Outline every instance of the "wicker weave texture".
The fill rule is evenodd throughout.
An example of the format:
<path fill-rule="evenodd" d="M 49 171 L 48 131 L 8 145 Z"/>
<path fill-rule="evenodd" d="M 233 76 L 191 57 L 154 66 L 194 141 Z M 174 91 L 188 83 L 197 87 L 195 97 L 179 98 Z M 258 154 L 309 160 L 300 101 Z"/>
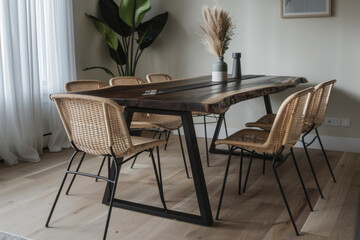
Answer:
<path fill-rule="evenodd" d="M 109 84 L 111 85 L 109 86 L 124 85 L 133 85 L 142 84 L 143 82 L 141 79 L 133 76 L 126 76 L 122 77 L 117 77 L 110 79 Z"/>
<path fill-rule="evenodd" d="M 132 146 L 129 133 L 128 133 L 127 129 L 121 128 L 120 125 L 126 126 L 123 118 L 121 119 L 122 113 L 120 108 L 117 108 L 103 101 L 93 97 L 87 96 L 68 95 L 64 96 L 52 95 L 52 99 L 55 100 L 57 106 L 62 118 L 63 122 L 66 127 L 69 138 L 76 146 L 79 149 L 85 152 L 97 155 L 105 155 L 110 154 L 110 146 L 114 145 L 121 152 L 127 152 Z"/>
<path fill-rule="evenodd" d="M 325 118 L 326 112 L 328 105 L 330 96 L 334 85 L 336 81 L 337 80 L 333 80 L 322 83 L 315 87 L 315 91 L 320 92 L 316 97 L 317 99 L 313 102 L 317 104 L 314 108 L 318 110 L 313 112 L 313 119 L 312 123 L 314 123 L 314 127 L 316 128 L 322 125 L 323 122 Z"/>
<path fill-rule="evenodd" d="M 303 133 L 308 131 L 314 124 L 314 128 L 321 126 L 324 120 L 329 99 L 333 86 L 336 80 L 331 80 L 319 84 L 316 86 L 314 91 L 309 99 L 309 105 L 304 120 Z M 251 122 L 245 123 L 246 127 L 255 127 L 270 131 L 271 128 L 275 119 L 276 114 L 269 114 L 262 117 L 255 122 Z"/>
<path fill-rule="evenodd" d="M 51 97 L 55 102 L 59 112 L 69 138 L 79 150 L 96 155 L 111 155 L 110 147 L 112 147 L 115 154 L 118 158 L 124 156 L 165 143 L 165 141 L 143 138 L 132 138 L 129 133 L 121 108 L 117 103 L 111 100 L 92 96 L 72 94 L 53 94 Z"/>
<path fill-rule="evenodd" d="M 255 127 L 263 129 L 267 131 L 270 131 L 276 116 L 276 114 L 267 114 L 262 117 L 255 122 L 249 122 L 244 125 L 247 127 Z"/>
<path fill-rule="evenodd" d="M 133 85 L 141 84 L 145 83 L 139 78 L 134 76 L 127 76 L 123 77 L 115 77 L 111 79 L 110 80 L 109 82 L 110 86 L 116 86 Z M 143 116 L 146 116 L 146 113 L 134 113 L 133 119 L 138 118 L 143 118 Z"/>
<path fill-rule="evenodd" d="M 106 86 L 103 82 L 96 80 L 75 80 L 77 81 L 72 81 L 65 84 L 65 91 L 70 92 L 75 92 L 91 90 L 102 88 Z"/>
<path fill-rule="evenodd" d="M 239 131 L 238 131 L 227 138 L 227 140 L 230 140 L 236 142 L 244 142 L 254 144 L 252 143 L 260 144 L 264 144 L 268 138 L 270 133 L 262 130 L 247 128 Z"/>
<path fill-rule="evenodd" d="M 172 80 L 172 79 L 169 75 L 165 74 L 147 74 L 146 76 L 146 80 L 150 83 L 152 83 L 168 81 Z"/>
<path fill-rule="evenodd" d="M 226 144 L 260 152 L 271 153 L 276 153 L 283 147 L 287 150 L 294 145 L 299 139 L 301 135 L 307 105 L 309 97 L 315 88 L 309 88 L 293 94 L 286 99 L 282 104 L 276 117 L 270 132 L 266 132 L 261 130 L 250 129 L 246 130 L 242 130 L 223 140 L 216 141 L 216 144 Z M 267 141 L 264 141 L 265 137 Z"/>

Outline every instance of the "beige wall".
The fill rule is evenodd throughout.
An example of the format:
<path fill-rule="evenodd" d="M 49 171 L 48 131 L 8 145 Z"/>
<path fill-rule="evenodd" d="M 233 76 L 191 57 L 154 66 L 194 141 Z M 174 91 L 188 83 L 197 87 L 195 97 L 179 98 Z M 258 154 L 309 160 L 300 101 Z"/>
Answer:
<path fill-rule="evenodd" d="M 360 32 L 359 28 L 360 18 L 360 0 L 333 0 L 334 16 L 326 18 L 280 19 L 280 0 L 221 0 L 221 5 L 230 12 L 236 22 L 236 34 L 225 57 L 231 71 L 232 60 L 230 52 L 237 51 L 242 52 L 242 70 L 244 74 L 293 75 L 306 77 L 311 85 L 330 79 L 337 79 L 335 90 L 330 102 L 327 116 L 351 118 L 352 128 L 321 127 L 321 132 L 325 135 L 360 139 L 360 95 L 358 94 L 360 86 Z M 211 73 L 211 65 L 215 58 L 205 50 L 201 42 L 201 32 L 199 28 L 201 21 L 201 9 L 204 4 L 212 5 L 213 1 L 197 0 L 152 0 L 152 10 L 146 15 L 153 16 L 163 11 L 169 11 L 169 20 L 160 38 L 148 49 L 144 53 L 140 61 L 137 75 L 142 78 L 149 72 L 167 72 L 175 78 L 180 78 Z M 112 66 L 103 43 L 93 26 L 84 16 L 85 12 L 96 14 L 97 1 L 79 0 L 74 0 L 74 12 L 78 79 L 91 78 L 106 80 L 107 76 L 97 71 L 87 72 L 81 72 L 83 67 L 95 65 L 103 65 Z M 253 120 L 264 113 L 263 99 L 256 99 L 233 106 L 227 117 L 230 128 L 242 128 L 245 121 Z M 285 93 L 271 96 L 274 110 L 278 108 L 280 102 L 292 91 L 288 89 Z"/>
<path fill-rule="evenodd" d="M 110 68 L 114 68 L 113 63 L 109 56 L 108 57 L 108 52 L 105 44 L 106 44 L 96 30 L 93 24 L 85 15 L 86 12 L 92 15 L 99 16 L 98 5 L 98 0 L 73 0 L 74 24 L 75 45 L 76 57 L 77 79 L 97 79 L 105 81 L 110 76 L 105 74 L 100 70 L 83 71 L 81 70 L 87 67 L 98 66 L 102 66 Z"/>

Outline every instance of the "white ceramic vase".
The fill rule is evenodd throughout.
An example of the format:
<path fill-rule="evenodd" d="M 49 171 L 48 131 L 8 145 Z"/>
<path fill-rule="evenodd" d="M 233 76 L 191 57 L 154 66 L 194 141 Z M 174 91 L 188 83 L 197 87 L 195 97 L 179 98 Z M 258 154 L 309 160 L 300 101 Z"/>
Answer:
<path fill-rule="evenodd" d="M 223 57 L 219 57 L 216 62 L 212 65 L 212 81 L 214 82 L 218 82 L 227 81 L 227 64 L 222 60 L 224 59 Z"/>

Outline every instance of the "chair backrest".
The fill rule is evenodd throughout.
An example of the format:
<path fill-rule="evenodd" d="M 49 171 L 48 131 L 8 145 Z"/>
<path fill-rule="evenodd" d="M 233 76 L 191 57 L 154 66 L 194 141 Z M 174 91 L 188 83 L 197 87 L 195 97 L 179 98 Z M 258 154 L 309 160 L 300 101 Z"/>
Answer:
<path fill-rule="evenodd" d="M 309 98 L 311 94 L 314 90 L 314 88 L 307 88 L 307 89 L 300 91 L 289 96 L 282 104 L 277 114 L 267 140 L 265 144 L 270 151 L 268 152 L 274 153 L 278 152 L 283 146 L 285 151 L 294 145 L 297 143 L 302 133 L 302 127 L 304 123 L 304 119 L 307 108 L 309 102 Z"/>
<path fill-rule="evenodd" d="M 121 108 L 117 103 L 109 99 L 85 95 L 75 94 L 52 94 L 51 99 L 55 102 L 70 141 L 80 150 L 89 153 L 97 155 L 110 155 L 111 153 L 110 147 L 112 147 L 116 156 L 123 156 L 134 148 L 131 139 Z"/>
<path fill-rule="evenodd" d="M 168 81 L 172 80 L 172 79 L 169 75 L 165 74 L 147 74 L 146 77 L 147 82 L 152 83 Z"/>
<path fill-rule="evenodd" d="M 120 77 L 112 78 L 109 83 L 110 83 L 110 86 L 114 86 L 129 85 L 143 84 L 144 82 L 139 78 L 132 76 L 128 76 L 124 77 Z M 144 121 L 152 115 L 148 113 L 145 113 L 135 112 L 132 119 L 133 122 L 142 121 Z"/>
<path fill-rule="evenodd" d="M 111 85 L 109 86 L 122 85 L 132 85 L 141 84 L 144 82 L 141 79 L 133 76 L 126 76 L 122 77 L 117 77 L 110 79 L 109 84 Z"/>
<path fill-rule="evenodd" d="M 97 80 L 77 80 L 75 81 L 67 82 L 65 85 L 65 91 L 68 92 L 72 92 L 77 91 L 75 92 L 91 90 L 102 88 L 106 86 L 105 83 L 102 82 Z"/>
<path fill-rule="evenodd" d="M 313 94 L 312 93 L 311 98 L 309 101 L 309 105 L 307 113 L 305 117 L 305 125 L 304 130 L 309 130 L 312 124 L 314 124 L 314 128 L 321 126 L 325 118 L 326 111 L 328 106 L 329 99 L 334 85 L 336 81 L 337 80 L 331 80 L 318 84 L 315 88 Z"/>

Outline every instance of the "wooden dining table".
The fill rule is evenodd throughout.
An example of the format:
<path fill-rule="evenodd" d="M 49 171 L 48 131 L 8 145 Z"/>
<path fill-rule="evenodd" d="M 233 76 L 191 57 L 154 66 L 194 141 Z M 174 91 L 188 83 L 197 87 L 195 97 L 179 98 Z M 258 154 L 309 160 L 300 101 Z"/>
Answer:
<path fill-rule="evenodd" d="M 181 116 L 188 153 L 200 215 L 177 211 L 169 209 L 166 211 L 162 208 L 128 201 L 120 199 L 114 199 L 113 206 L 172 219 L 209 226 L 213 223 L 213 219 L 203 170 L 196 137 L 192 115 L 193 111 L 212 113 L 222 113 L 224 109 L 229 107 L 239 102 L 258 97 L 264 97 L 265 107 L 267 113 L 272 113 L 271 104 L 269 95 L 283 91 L 289 88 L 294 87 L 301 83 L 307 83 L 306 79 L 302 77 L 279 76 L 249 75 L 245 75 L 240 79 L 234 79 L 230 78 L 225 82 L 212 82 L 211 76 L 205 76 L 175 80 L 165 82 L 136 85 L 118 86 L 105 87 L 105 88 L 78 93 L 107 98 L 114 100 L 120 105 L 124 106 L 124 116 L 129 127 L 134 112 L 138 112 Z M 223 116 L 221 114 L 212 140 L 211 151 L 216 152 L 214 143 L 218 136 Z M 110 196 L 109 188 L 107 187 L 104 194 L 103 203 L 108 205 Z M 110 175 L 114 174 L 114 167 L 111 167 Z"/>

